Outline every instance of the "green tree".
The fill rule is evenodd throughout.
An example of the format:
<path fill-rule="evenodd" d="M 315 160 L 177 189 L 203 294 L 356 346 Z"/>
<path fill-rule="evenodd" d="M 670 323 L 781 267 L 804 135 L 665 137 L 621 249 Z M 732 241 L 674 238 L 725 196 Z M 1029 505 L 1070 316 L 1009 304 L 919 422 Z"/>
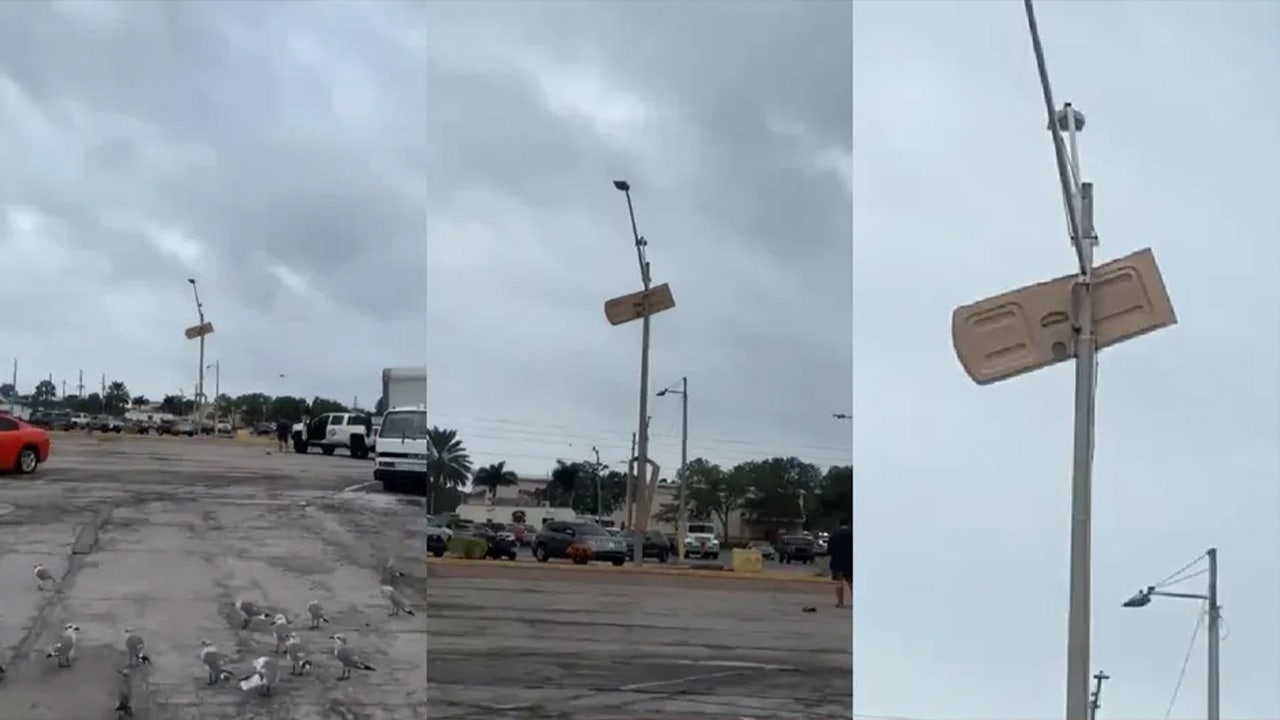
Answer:
<path fill-rule="evenodd" d="M 261 393 L 250 393 L 237 396 L 232 402 L 232 406 L 243 424 L 249 426 L 256 425 L 266 421 L 268 417 L 268 407 L 272 400 L 271 396 Z"/>
<path fill-rule="evenodd" d="M 379 416 L 384 414 L 388 411 L 386 396 L 380 396 L 375 404 L 374 414 Z"/>
<path fill-rule="evenodd" d="M 46 379 L 40 381 L 36 386 L 31 396 L 31 400 L 34 406 L 38 408 L 44 408 L 53 404 L 57 396 L 57 389 L 52 381 Z"/>
<path fill-rule="evenodd" d="M 162 398 L 160 410 L 163 412 L 175 416 L 185 416 L 194 410 L 194 402 L 177 395 L 167 395 Z"/>
<path fill-rule="evenodd" d="M 428 504 L 428 513 L 434 513 L 437 502 L 451 490 L 456 491 L 467 483 L 472 471 L 471 460 L 463 443 L 458 438 L 456 430 L 439 428 L 433 425 L 427 432 Z"/>
<path fill-rule="evenodd" d="M 850 520 L 852 509 L 852 491 L 853 473 L 851 465 L 829 467 L 817 484 L 817 488 L 808 496 L 807 509 L 808 525 L 815 528 L 832 528 Z"/>
<path fill-rule="evenodd" d="M 80 412 L 92 415 L 102 414 L 104 411 L 104 403 L 103 398 L 98 392 L 94 392 L 78 400 L 74 408 L 74 412 Z"/>
<path fill-rule="evenodd" d="M 305 399 L 300 397 L 280 396 L 271 399 L 267 406 L 266 413 L 267 420 L 275 421 L 284 420 L 291 423 L 301 422 L 304 416 L 308 415 L 308 405 Z"/>
<path fill-rule="evenodd" d="M 308 413 L 310 417 L 316 417 L 328 413 L 335 413 L 348 412 L 349 408 L 345 405 L 337 401 L 316 396 L 311 402 Z"/>
<path fill-rule="evenodd" d="M 475 474 L 473 480 L 473 486 L 487 488 L 491 498 L 496 499 L 496 494 L 499 487 L 512 486 L 518 484 L 519 479 L 516 473 L 505 468 L 505 460 L 479 469 Z"/>
<path fill-rule="evenodd" d="M 13 398 L 16 394 L 16 387 L 10 383 L 0 384 L 0 398 L 7 400 Z"/>
<path fill-rule="evenodd" d="M 145 395 L 139 395 L 131 397 L 131 404 L 134 409 L 142 409 L 149 405 L 151 401 Z"/>
<path fill-rule="evenodd" d="M 131 397 L 126 385 L 121 381 L 116 380 L 111 382 L 107 387 L 102 399 L 105 413 L 112 415 L 121 415 L 128 409 Z"/>
<path fill-rule="evenodd" d="M 751 490 L 741 506 L 745 513 L 755 521 L 799 522 L 805 518 L 806 500 L 815 491 L 823 473 L 818 467 L 794 457 L 775 457 L 764 460 L 743 462 L 734 468 L 735 472 L 741 473 L 741 481 Z"/>
<path fill-rule="evenodd" d="M 75 394 L 70 394 L 62 397 L 55 404 L 60 405 L 63 410 L 75 410 L 80 400 L 79 396 Z"/>
<path fill-rule="evenodd" d="M 740 509 L 751 493 L 751 488 L 747 480 L 748 475 L 740 464 L 727 473 L 722 467 L 701 458 L 689 462 L 686 468 L 687 484 L 687 497 L 690 504 L 690 516 L 694 518 L 713 517 L 720 522 L 723 537 L 727 538 L 729 519 L 734 512 Z"/>

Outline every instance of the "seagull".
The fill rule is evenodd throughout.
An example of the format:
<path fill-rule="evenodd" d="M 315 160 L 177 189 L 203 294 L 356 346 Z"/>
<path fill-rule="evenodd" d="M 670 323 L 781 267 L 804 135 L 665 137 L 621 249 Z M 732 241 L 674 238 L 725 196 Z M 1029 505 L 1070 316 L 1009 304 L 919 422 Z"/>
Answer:
<path fill-rule="evenodd" d="M 150 663 L 150 659 L 145 653 L 145 647 L 142 638 L 137 634 L 133 628 L 124 628 L 125 637 L 125 645 L 128 657 L 128 664 L 131 668 L 134 664 L 145 665 Z"/>
<path fill-rule="evenodd" d="M 388 557 L 382 569 L 382 584 L 390 584 L 394 583 L 396 578 L 404 577 L 405 573 L 398 570 L 393 558 Z"/>
<path fill-rule="evenodd" d="M 45 582 L 57 584 L 57 581 L 53 573 L 47 568 L 41 564 L 34 564 L 33 571 L 38 581 L 38 590 L 43 591 Z"/>
<path fill-rule="evenodd" d="M 212 642 L 206 639 L 201 639 L 201 645 L 200 660 L 207 670 L 209 679 L 208 684 L 213 685 L 220 681 L 227 681 L 233 677 L 233 673 L 223 667 L 224 657 Z"/>
<path fill-rule="evenodd" d="M 255 603 L 249 600 L 241 598 L 236 601 L 235 607 L 242 617 L 242 629 L 247 629 L 253 619 L 262 619 L 268 621 L 273 619 L 271 615 L 267 614 Z"/>
<path fill-rule="evenodd" d="M 287 618 L 284 614 L 277 614 L 274 618 L 272 625 L 276 643 L 274 652 L 280 655 L 283 651 L 283 647 L 287 640 L 290 634 L 289 622 Z"/>
<path fill-rule="evenodd" d="M 306 654 L 298 634 L 291 632 L 285 644 L 285 650 L 291 662 L 291 675 L 303 675 L 305 671 L 311 667 L 311 661 L 306 658 Z"/>
<path fill-rule="evenodd" d="M 79 634 L 81 630 L 78 626 L 69 623 L 64 626 L 64 631 L 60 638 L 50 649 L 45 658 L 56 658 L 58 667 L 70 667 L 72 658 L 75 652 Z"/>
<path fill-rule="evenodd" d="M 415 614 L 408 604 L 404 597 L 390 585 L 381 585 L 380 590 L 383 597 L 390 603 L 391 609 L 388 616 L 395 616 L 402 612 L 412 616 Z"/>
<path fill-rule="evenodd" d="M 345 680 L 350 678 L 352 669 L 360 669 L 368 671 L 375 671 L 375 668 L 366 663 L 351 651 L 343 634 L 336 634 L 329 637 L 334 641 L 334 655 L 342 666 L 342 670 L 338 680 Z"/>
<path fill-rule="evenodd" d="M 132 699 L 132 683 L 130 670 L 126 668 L 121 668 L 119 672 L 120 677 L 117 696 L 117 704 L 115 707 L 118 719 L 123 718 L 133 718 Z"/>
<path fill-rule="evenodd" d="M 310 619 L 310 626 L 312 630 L 318 628 L 320 623 L 324 623 L 328 624 L 330 621 L 323 613 L 322 605 L 317 600 L 311 600 L 307 605 L 306 609 Z"/>
<path fill-rule="evenodd" d="M 268 656 L 260 656 L 253 662 L 254 672 L 240 680 L 240 688 L 246 691 L 255 687 L 259 688 L 260 695 L 270 695 L 274 684 L 278 681 L 278 667 L 275 660 Z"/>

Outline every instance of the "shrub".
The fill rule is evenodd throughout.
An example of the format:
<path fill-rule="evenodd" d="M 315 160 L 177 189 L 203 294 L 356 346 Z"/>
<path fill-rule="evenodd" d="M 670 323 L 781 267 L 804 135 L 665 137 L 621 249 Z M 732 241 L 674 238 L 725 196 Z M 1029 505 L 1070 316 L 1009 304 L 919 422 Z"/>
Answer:
<path fill-rule="evenodd" d="M 449 539 L 447 549 L 450 554 L 467 559 L 483 559 L 487 553 L 488 543 L 483 538 L 465 537 L 455 537 Z"/>
<path fill-rule="evenodd" d="M 566 557 L 571 560 L 574 564 L 585 564 L 589 562 L 593 559 L 594 555 L 593 549 L 585 543 L 574 543 L 566 550 Z"/>

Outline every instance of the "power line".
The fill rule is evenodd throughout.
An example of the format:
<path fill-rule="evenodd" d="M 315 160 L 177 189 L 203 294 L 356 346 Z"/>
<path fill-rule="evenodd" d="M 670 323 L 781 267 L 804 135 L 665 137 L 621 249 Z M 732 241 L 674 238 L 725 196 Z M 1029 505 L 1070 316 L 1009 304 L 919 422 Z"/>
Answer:
<path fill-rule="evenodd" d="M 458 428 L 470 425 L 480 425 L 480 431 L 487 433 L 503 433 L 514 437 L 527 436 L 533 440 L 545 438 L 552 439 L 605 440 L 620 437 L 624 432 L 611 432 L 607 430 L 584 431 L 557 424 L 483 418 L 448 418 L 442 422 L 435 416 L 432 421 L 438 425 Z M 725 438 L 699 435 L 690 439 L 704 445 L 733 445 L 756 449 L 775 444 L 798 450 L 839 453 L 851 452 L 851 446 L 844 447 L 785 442 L 769 442 L 736 438 Z M 651 437 L 678 440 L 680 436 L 674 431 L 669 434 L 651 432 Z M 515 426 L 511 427 L 482 427 L 486 425 Z"/>
<path fill-rule="evenodd" d="M 1173 573 L 1154 585 L 1155 588 L 1164 587 L 1179 582 L 1187 578 L 1178 579 L 1180 575 L 1200 562 L 1206 556 L 1205 552 L 1201 554 Z"/>
<path fill-rule="evenodd" d="M 1197 620 L 1192 635 L 1182 662 L 1181 668 L 1166 710 L 1164 716 L 1164 720 L 1168 720 L 1172 712 L 1185 677 L 1198 634 L 1202 626 L 1207 615 L 1206 610 L 1202 607 L 1201 611 L 1198 615 Z"/>

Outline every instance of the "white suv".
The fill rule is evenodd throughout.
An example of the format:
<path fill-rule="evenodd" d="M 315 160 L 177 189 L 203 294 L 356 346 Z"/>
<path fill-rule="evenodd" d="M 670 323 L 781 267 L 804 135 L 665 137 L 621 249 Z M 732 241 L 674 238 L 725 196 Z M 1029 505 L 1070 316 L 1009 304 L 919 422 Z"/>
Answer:
<path fill-rule="evenodd" d="M 689 523 L 686 530 L 685 545 L 685 557 L 695 557 L 717 559 L 719 555 L 720 544 L 716 537 L 713 524 L 708 523 Z"/>
<path fill-rule="evenodd" d="M 312 419 L 308 422 L 295 425 L 292 434 L 292 441 L 295 452 L 302 454 L 307 452 L 312 447 L 318 447 L 326 455 L 332 455 L 339 448 L 346 449 L 353 458 L 366 458 L 370 456 L 371 450 L 370 435 L 372 424 L 370 416 L 358 413 L 329 413 Z"/>

